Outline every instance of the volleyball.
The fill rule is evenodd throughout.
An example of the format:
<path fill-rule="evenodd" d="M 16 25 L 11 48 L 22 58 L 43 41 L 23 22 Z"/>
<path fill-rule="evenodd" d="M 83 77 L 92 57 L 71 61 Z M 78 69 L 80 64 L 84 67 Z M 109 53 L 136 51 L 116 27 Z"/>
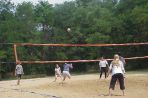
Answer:
<path fill-rule="evenodd" d="M 67 28 L 67 32 L 70 32 L 71 30 L 71 28 Z"/>

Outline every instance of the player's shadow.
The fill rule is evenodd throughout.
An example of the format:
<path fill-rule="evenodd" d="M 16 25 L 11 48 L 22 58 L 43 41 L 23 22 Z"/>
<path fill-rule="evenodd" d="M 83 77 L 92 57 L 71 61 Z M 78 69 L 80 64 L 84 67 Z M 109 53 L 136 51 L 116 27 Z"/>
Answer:
<path fill-rule="evenodd" d="M 67 86 L 69 84 L 65 82 L 60 82 L 59 85 L 62 86 Z"/>
<path fill-rule="evenodd" d="M 97 96 L 122 96 L 124 95 L 116 94 L 111 94 L 113 95 L 105 94 L 100 94 Z"/>

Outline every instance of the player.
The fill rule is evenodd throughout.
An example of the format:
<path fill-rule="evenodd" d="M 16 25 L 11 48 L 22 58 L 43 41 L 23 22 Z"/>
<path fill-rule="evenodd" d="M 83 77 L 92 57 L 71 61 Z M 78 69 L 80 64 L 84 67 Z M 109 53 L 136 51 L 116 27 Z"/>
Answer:
<path fill-rule="evenodd" d="M 70 73 L 70 69 L 74 68 L 73 67 L 71 62 L 71 64 L 65 63 L 63 66 L 63 81 L 61 82 L 64 82 L 67 76 L 70 80 L 71 76 Z"/>
<path fill-rule="evenodd" d="M 20 85 L 20 82 L 21 78 L 24 73 L 23 68 L 20 61 L 17 61 L 17 64 L 15 70 L 15 75 L 17 78 L 17 85 Z"/>
<path fill-rule="evenodd" d="M 102 73 L 105 73 L 105 78 L 107 78 L 108 65 L 108 62 L 103 58 L 105 57 L 101 57 L 101 59 L 99 63 L 100 71 L 100 80 L 102 76 Z"/>
<path fill-rule="evenodd" d="M 119 58 L 122 62 L 125 68 L 126 65 L 126 62 L 124 58 L 125 57 L 122 57 L 120 52 L 118 52 Z"/>
<path fill-rule="evenodd" d="M 61 69 L 58 64 L 56 64 L 55 71 L 55 78 L 54 82 L 56 82 L 57 78 L 60 77 L 62 81 L 62 78 Z"/>
<path fill-rule="evenodd" d="M 119 80 L 120 88 L 122 92 L 123 97 L 124 95 L 125 86 L 124 83 L 124 78 L 125 70 L 122 62 L 119 58 L 119 55 L 115 54 L 114 57 L 114 59 L 111 63 L 109 69 L 112 73 L 112 77 L 110 83 L 109 89 L 109 93 L 110 97 L 112 94 L 112 90 L 114 90 L 115 86 L 117 80 Z"/>

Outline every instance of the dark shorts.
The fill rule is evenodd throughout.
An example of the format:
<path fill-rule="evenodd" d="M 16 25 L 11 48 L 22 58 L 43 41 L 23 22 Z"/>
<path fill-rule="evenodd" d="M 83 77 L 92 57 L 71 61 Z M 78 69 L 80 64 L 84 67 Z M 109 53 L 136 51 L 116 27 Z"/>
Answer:
<path fill-rule="evenodd" d="M 123 74 L 119 73 L 114 75 L 113 75 L 110 82 L 110 87 L 108 88 L 112 88 L 110 89 L 114 90 L 117 79 L 118 81 L 119 79 L 120 89 L 123 90 L 125 89 L 124 80 Z"/>
<path fill-rule="evenodd" d="M 20 74 L 15 75 L 17 76 L 17 78 L 21 79 L 21 76 L 23 75 Z"/>
<path fill-rule="evenodd" d="M 107 67 L 101 67 L 101 72 L 107 72 Z"/>

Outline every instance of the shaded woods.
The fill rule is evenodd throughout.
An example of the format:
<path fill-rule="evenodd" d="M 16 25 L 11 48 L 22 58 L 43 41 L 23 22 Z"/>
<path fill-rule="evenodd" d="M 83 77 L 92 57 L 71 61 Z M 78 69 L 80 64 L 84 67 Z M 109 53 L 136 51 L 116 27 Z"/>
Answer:
<path fill-rule="evenodd" d="M 12 0 L 0 0 L 0 43 L 42 43 L 61 44 L 59 43 L 68 44 L 80 44 L 113 43 L 125 43 L 144 42 L 148 42 L 148 0 L 78 0 L 74 1 L 66 2 L 62 4 L 51 5 L 46 1 L 40 1 L 38 4 L 34 5 L 30 2 L 24 2 L 20 4 L 16 5 L 10 2 Z M 112 58 L 115 53 L 120 52 L 122 56 L 126 57 L 139 56 L 143 56 L 148 55 L 148 45 L 143 45 L 141 46 L 126 46 L 94 47 L 50 47 L 44 46 L 40 47 L 24 46 L 17 48 L 18 56 L 21 60 L 66 60 L 89 59 L 96 59 L 103 55 L 107 58 Z M 13 72 L 15 67 L 15 63 L 10 63 L 15 61 L 12 45 L 6 44 L 0 44 L 0 62 L 8 62 L 6 63 L 0 63 L 0 73 L 4 74 L 5 78 L 9 72 Z M 24 68 L 25 74 L 42 74 L 53 75 L 54 71 L 55 64 L 23 64 Z M 74 63 L 74 72 L 87 72 L 91 70 L 93 72 L 98 70 L 98 62 L 93 63 Z M 140 69 L 148 67 L 148 59 L 139 59 L 135 60 L 127 60 L 127 69 Z M 68 33 L 67 28 L 71 29 Z"/>

